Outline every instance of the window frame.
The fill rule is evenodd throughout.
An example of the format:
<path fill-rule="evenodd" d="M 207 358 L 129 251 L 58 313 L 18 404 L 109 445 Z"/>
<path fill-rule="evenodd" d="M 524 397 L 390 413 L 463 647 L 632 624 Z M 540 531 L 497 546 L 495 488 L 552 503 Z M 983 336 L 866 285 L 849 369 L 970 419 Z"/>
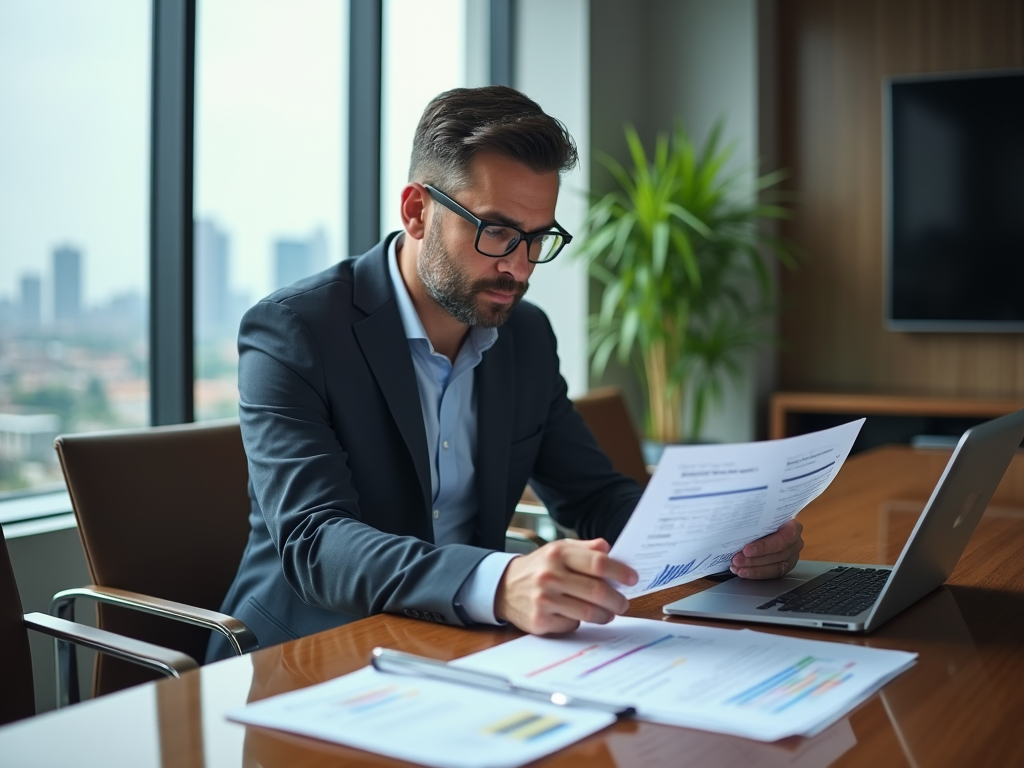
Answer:
<path fill-rule="evenodd" d="M 196 22 L 197 0 L 153 0 L 153 94 L 152 99 L 150 347 L 151 425 L 194 422 L 194 364 L 193 203 Z M 360 254 L 379 241 L 380 219 L 382 35 L 383 0 L 349 0 L 349 81 L 347 210 L 348 254 Z M 489 0 L 489 82 L 513 86 L 515 0 Z"/>

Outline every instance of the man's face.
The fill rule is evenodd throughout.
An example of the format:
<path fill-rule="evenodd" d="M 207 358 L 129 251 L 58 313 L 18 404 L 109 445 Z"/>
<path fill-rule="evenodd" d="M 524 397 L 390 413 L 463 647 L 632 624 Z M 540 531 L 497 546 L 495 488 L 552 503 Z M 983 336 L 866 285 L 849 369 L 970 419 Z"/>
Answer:
<path fill-rule="evenodd" d="M 429 296 L 456 320 L 470 326 L 497 327 L 504 323 L 528 288 L 528 280 L 535 266 L 527 260 L 526 243 L 521 243 L 511 254 L 499 258 L 487 257 L 475 249 L 476 229 L 471 223 L 432 202 L 429 225 L 420 250 L 417 266 L 418 275 Z M 558 172 L 539 174 L 512 160 L 498 155 L 483 153 L 475 157 L 470 166 L 471 186 L 452 194 L 457 202 L 481 219 L 502 221 L 530 233 L 553 225 L 558 189 Z"/>

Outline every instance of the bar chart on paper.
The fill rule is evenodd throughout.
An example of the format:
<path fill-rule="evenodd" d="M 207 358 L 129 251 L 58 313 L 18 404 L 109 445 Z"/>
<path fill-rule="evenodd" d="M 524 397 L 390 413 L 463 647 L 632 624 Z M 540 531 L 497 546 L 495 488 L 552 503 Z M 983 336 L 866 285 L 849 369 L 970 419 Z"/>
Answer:
<path fill-rule="evenodd" d="M 666 564 L 658 575 L 647 584 L 643 591 L 653 591 L 668 585 L 678 579 L 682 578 L 691 573 L 707 573 L 726 569 L 732 560 L 734 553 L 730 552 L 715 555 L 709 554 L 698 561 L 696 557 L 687 563 L 674 565 Z"/>
<path fill-rule="evenodd" d="M 510 738 L 519 741 L 535 741 L 548 737 L 567 726 L 566 721 L 547 715 L 543 715 L 531 710 L 522 710 L 510 716 L 482 727 L 481 732 L 494 737 Z"/>
<path fill-rule="evenodd" d="M 807 655 L 794 664 L 727 699 L 725 704 L 745 708 L 755 708 L 777 713 L 782 712 L 806 699 L 820 697 L 835 688 L 852 679 L 855 664 L 851 662 L 838 662 Z"/>
<path fill-rule="evenodd" d="M 697 563 L 696 558 L 685 564 L 673 565 L 666 564 L 661 572 L 650 582 L 646 588 L 648 590 L 653 590 L 669 583 L 675 579 L 684 576 L 695 568 L 699 568 L 710 558 L 710 554 Z"/>

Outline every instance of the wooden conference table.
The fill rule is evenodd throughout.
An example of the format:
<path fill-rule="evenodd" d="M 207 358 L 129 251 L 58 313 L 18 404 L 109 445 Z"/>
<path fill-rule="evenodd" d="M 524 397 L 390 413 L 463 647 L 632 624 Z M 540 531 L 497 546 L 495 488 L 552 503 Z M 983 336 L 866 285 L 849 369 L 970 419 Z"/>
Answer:
<path fill-rule="evenodd" d="M 1024 765 L 1024 491 L 1024 455 L 1018 453 L 949 583 L 868 636 L 853 636 L 807 631 L 759 629 L 920 653 L 918 663 L 838 723 L 813 739 L 793 738 L 771 744 L 634 721 L 621 722 L 546 759 L 546 766 L 752 765 L 757 766 L 1015 766 Z M 262 766 L 399 765 L 396 761 L 316 740 L 230 723 L 222 713 L 247 702 L 333 678 L 366 665 L 371 648 L 379 645 L 448 660 L 518 637 L 514 630 L 455 629 L 393 616 L 378 616 L 330 631 L 206 667 L 180 679 L 149 684 L 0 729 L 0 766 L 38 766 Z M 807 558 L 886 564 L 894 563 L 950 453 L 887 446 L 852 458 L 830 488 L 803 512 Z M 711 585 L 703 580 L 634 600 L 629 615 L 669 621 L 660 611 L 663 604 Z"/>

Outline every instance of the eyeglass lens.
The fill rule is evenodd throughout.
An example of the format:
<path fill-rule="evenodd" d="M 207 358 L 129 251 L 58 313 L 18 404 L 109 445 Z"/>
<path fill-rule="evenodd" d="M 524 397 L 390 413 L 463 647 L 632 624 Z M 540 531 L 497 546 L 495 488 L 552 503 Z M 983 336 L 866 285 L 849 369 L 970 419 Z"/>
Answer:
<path fill-rule="evenodd" d="M 477 246 L 482 253 L 491 256 L 499 257 L 510 253 L 519 243 L 522 238 L 519 232 L 512 228 L 493 225 L 489 225 L 481 228 Z M 551 259 L 558 251 L 562 244 L 563 238 L 555 232 L 541 234 L 533 238 L 529 244 L 529 260 L 536 262 L 543 262 Z"/>

